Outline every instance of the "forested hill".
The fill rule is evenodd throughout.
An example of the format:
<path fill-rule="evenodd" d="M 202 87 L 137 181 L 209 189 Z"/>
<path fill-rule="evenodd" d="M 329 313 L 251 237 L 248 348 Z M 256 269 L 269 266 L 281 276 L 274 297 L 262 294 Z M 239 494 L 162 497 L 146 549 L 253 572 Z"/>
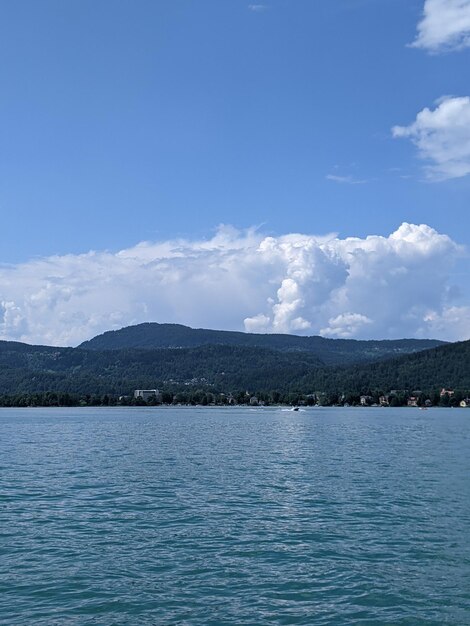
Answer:
<path fill-rule="evenodd" d="M 188 348 L 170 349 L 126 349 L 101 351 L 41 346 L 29 346 L 12 342 L 0 342 L 0 394 L 12 395 L 29 393 L 62 392 L 74 394 L 108 394 L 112 395 L 131 394 L 138 388 L 157 388 L 169 391 L 199 389 L 220 393 L 252 392 L 272 392 L 309 394 L 323 392 L 328 394 L 363 393 L 374 391 L 409 390 L 436 391 L 443 387 L 470 391 L 470 341 L 442 346 L 413 354 L 369 364 L 327 367 L 312 353 L 305 351 L 276 351 L 257 347 L 210 345 Z"/>
<path fill-rule="evenodd" d="M 299 382 L 313 370 L 324 366 L 314 355 L 306 352 L 296 354 L 256 348 L 233 346 L 207 346 L 177 349 L 90 351 L 73 348 L 49 348 L 37 350 L 35 346 L 9 345 L 5 342 L 0 348 L 0 394 L 44 393 L 49 391 L 76 394 L 108 394 L 113 395 L 132 394 L 135 388 L 186 389 L 215 389 L 223 391 L 255 389 L 286 390 L 298 386 Z"/>
<path fill-rule="evenodd" d="M 81 344 L 79 348 L 89 350 L 115 350 L 135 348 L 142 349 L 171 348 L 189 348 L 207 345 L 219 345 L 258 348 L 288 352 L 308 352 L 314 355 L 326 365 L 341 365 L 379 360 L 427 349 L 444 344 L 436 340 L 403 339 L 399 340 L 373 340 L 329 339 L 318 336 L 309 337 L 281 334 L 254 334 L 239 332 L 202 329 L 193 329 L 184 325 L 171 324 L 145 323 L 113 331 L 109 331 Z"/>
<path fill-rule="evenodd" d="M 398 390 L 409 390 L 435 391 L 442 388 L 458 389 L 470 391 L 470 340 L 437 347 L 429 350 L 371 364 L 366 364 L 353 367 L 343 367 L 325 368 L 310 372 L 308 376 L 302 380 L 301 384 L 303 388 L 314 386 L 327 392 L 353 392 L 366 393 L 372 390 L 389 391 L 393 389 Z"/>

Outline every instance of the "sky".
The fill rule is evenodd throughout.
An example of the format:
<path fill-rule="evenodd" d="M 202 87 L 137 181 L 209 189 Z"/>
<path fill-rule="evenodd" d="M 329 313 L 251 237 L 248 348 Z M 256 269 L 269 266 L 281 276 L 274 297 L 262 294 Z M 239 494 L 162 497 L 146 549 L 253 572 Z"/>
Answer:
<path fill-rule="evenodd" d="M 270 0 L 251 4 L 242 0 L 15 0 L 0 4 L 0 339 L 73 346 L 103 331 L 145 321 L 176 322 L 199 327 L 266 332 L 284 332 L 345 338 L 431 337 L 453 341 L 470 338 L 470 209 L 470 0 Z"/>

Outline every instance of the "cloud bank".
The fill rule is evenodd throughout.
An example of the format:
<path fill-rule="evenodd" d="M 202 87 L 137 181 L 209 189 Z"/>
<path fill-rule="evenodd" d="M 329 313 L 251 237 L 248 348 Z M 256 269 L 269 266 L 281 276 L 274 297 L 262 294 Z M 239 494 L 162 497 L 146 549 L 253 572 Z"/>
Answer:
<path fill-rule="evenodd" d="M 427 50 L 434 53 L 448 50 L 465 48 L 470 46 L 470 0 L 425 0 L 423 16 L 418 26 L 418 34 L 412 46 Z"/>
<path fill-rule="evenodd" d="M 0 338 L 56 345 L 74 345 L 103 331 L 145 321 L 174 322 L 200 327 L 239 329 L 255 332 L 287 332 L 356 338 L 432 337 L 459 339 L 470 337 L 470 307 L 456 306 L 448 276 L 453 263 L 464 253 L 449 237 L 427 226 L 404 223 L 388 237 L 374 235 L 363 238 L 316 237 L 299 233 L 269 238 L 253 230 L 242 232 L 222 226 L 211 239 L 199 241 L 179 240 L 153 243 L 145 242 L 117 253 L 105 252 L 49 257 L 14 266 L 0 267 Z"/>
<path fill-rule="evenodd" d="M 417 146 L 420 158 L 432 163 L 424 168 L 428 179 L 438 181 L 470 175 L 470 97 L 444 97 L 437 101 L 437 107 L 433 110 L 426 108 L 419 112 L 414 122 L 408 126 L 395 126 L 392 130 L 393 136 L 397 138 L 408 138 Z"/>

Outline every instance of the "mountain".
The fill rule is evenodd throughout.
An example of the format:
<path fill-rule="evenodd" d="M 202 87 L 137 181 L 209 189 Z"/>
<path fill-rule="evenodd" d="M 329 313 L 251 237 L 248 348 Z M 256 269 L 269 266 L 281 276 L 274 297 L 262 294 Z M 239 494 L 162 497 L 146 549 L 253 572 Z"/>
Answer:
<path fill-rule="evenodd" d="M 208 345 L 219 345 L 258 348 L 287 352 L 308 352 L 313 354 L 326 365 L 340 365 L 374 361 L 431 348 L 445 343 L 435 340 L 402 339 L 398 340 L 373 340 L 331 339 L 315 336 L 310 337 L 282 334 L 254 334 L 239 332 L 202 329 L 193 329 L 184 325 L 172 324 L 144 323 L 113 331 L 109 331 L 81 344 L 78 348 L 86 350 L 115 350 L 135 348 L 142 349 L 171 348 L 190 348 Z"/>
<path fill-rule="evenodd" d="M 207 345 L 185 348 L 90 350 L 79 348 L 59 348 L 44 346 L 33 346 L 12 342 L 0 342 L 0 394 L 12 395 L 51 392 L 76 394 L 119 395 L 131 394 L 135 388 L 158 388 L 172 392 L 203 389 L 216 392 L 231 393 L 248 391 L 252 393 L 271 392 L 308 394 L 320 391 L 330 394 L 353 393 L 360 394 L 375 390 L 389 391 L 393 389 L 435 391 L 445 386 L 470 392 L 470 341 L 442 346 L 377 362 L 327 367 L 313 352 L 286 350 L 282 351 L 250 346 Z"/>

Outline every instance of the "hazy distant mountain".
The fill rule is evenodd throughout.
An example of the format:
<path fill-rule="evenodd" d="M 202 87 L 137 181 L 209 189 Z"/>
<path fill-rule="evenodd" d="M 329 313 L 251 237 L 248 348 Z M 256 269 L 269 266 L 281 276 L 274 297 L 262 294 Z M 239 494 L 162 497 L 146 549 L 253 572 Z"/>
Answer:
<path fill-rule="evenodd" d="M 145 323 L 127 327 L 114 331 L 109 331 L 81 344 L 79 348 L 89 350 L 114 350 L 134 348 L 144 349 L 167 348 L 187 348 L 208 345 L 215 345 L 255 347 L 286 352 L 298 351 L 312 353 L 326 365 L 331 365 L 374 361 L 431 348 L 445 343 L 435 340 L 402 339 L 398 340 L 375 340 L 363 341 L 348 339 L 329 339 L 318 336 L 309 337 L 283 334 L 254 334 L 239 332 L 202 329 L 193 329 L 184 325 L 172 324 Z"/>

